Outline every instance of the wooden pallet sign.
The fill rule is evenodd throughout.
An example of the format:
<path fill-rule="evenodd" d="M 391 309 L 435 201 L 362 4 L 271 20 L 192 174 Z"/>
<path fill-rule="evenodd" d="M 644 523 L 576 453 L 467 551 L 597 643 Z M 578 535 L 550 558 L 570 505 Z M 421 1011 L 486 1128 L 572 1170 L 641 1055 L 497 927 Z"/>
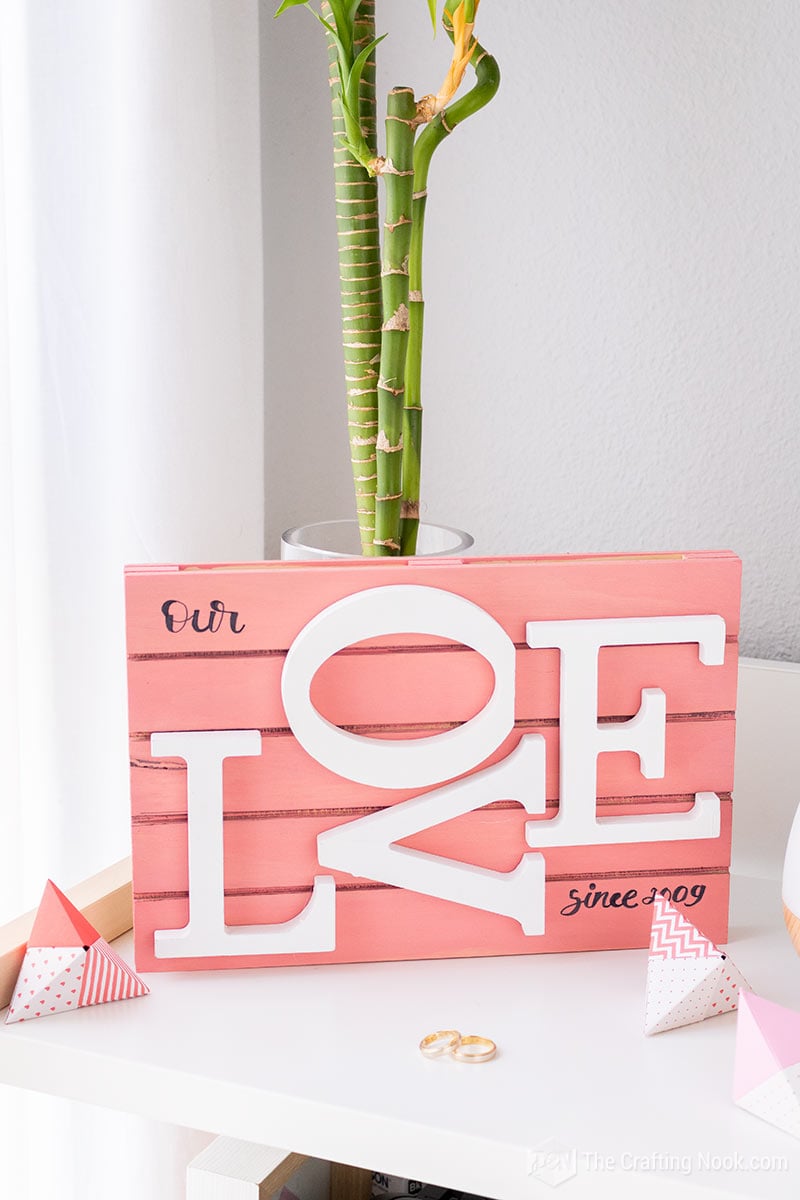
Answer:
<path fill-rule="evenodd" d="M 141 971 L 491 955 L 648 946 L 654 898 L 661 892 L 714 942 L 726 941 L 741 562 L 729 551 L 670 555 L 285 563 L 196 567 L 131 567 L 126 571 L 136 962 Z"/>

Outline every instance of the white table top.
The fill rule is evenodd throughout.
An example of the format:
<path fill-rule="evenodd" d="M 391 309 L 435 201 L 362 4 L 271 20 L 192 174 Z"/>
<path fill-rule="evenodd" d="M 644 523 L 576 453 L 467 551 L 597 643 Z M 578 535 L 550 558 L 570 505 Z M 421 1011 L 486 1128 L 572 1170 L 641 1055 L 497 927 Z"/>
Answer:
<path fill-rule="evenodd" d="M 534 1151 L 553 1149 L 576 1154 L 577 1176 L 563 1186 L 565 1198 L 665 1196 L 796 1198 L 800 1191 L 800 1142 L 735 1107 L 731 1099 L 736 1017 L 732 1014 L 647 1039 L 642 1035 L 647 950 L 511 958 L 150 975 L 151 996 L 0 1029 L 0 1082 L 113 1107 L 157 1119 L 509 1200 L 553 1195 L 553 1189 L 530 1174 Z M 800 1010 L 800 964 L 783 929 L 779 883 L 753 867 L 734 879 L 729 953 L 756 991 L 772 1000 Z M 483 1066 L 425 1060 L 416 1047 L 424 1033 L 450 1027 L 495 1038 L 499 1057 Z M 747 706 L 763 715 L 764 700 L 757 688 L 741 697 L 740 752 L 763 756 L 763 731 Z M 781 845 L 793 807 L 794 774 L 771 794 L 768 841 L 776 822 Z M 751 814 L 763 797 L 752 783 L 740 829 L 753 845 L 760 823 Z M 800 673 L 779 672 L 778 688 L 800 690 Z M 784 734 L 787 755 L 798 753 L 794 720 Z M 131 938 L 115 945 L 131 961 Z M 755 671 L 758 687 L 775 672 Z M 747 855 L 739 853 L 738 870 L 748 870 Z"/>

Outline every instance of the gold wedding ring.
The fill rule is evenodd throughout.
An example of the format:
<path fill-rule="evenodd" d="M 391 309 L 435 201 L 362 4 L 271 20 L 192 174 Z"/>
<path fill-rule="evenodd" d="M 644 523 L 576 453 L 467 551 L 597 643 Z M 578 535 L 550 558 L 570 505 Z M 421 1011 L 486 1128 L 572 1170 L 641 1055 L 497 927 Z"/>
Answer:
<path fill-rule="evenodd" d="M 474 1035 L 463 1037 L 457 1030 L 441 1030 L 426 1036 L 419 1044 L 419 1048 L 424 1057 L 437 1058 L 449 1053 L 459 1061 L 467 1063 L 477 1063 L 486 1062 L 495 1057 L 497 1049 L 496 1044 L 490 1039 Z"/>
<path fill-rule="evenodd" d="M 452 1055 L 459 1061 L 469 1063 L 479 1063 L 488 1061 L 495 1057 L 497 1048 L 495 1043 L 490 1039 L 474 1035 L 470 1035 L 460 1039 L 457 1045 L 452 1048 Z"/>
<path fill-rule="evenodd" d="M 419 1045 L 419 1049 L 424 1056 L 431 1058 L 439 1057 L 447 1053 L 455 1051 L 461 1040 L 461 1034 L 455 1030 L 443 1030 L 430 1034 L 423 1038 Z"/>

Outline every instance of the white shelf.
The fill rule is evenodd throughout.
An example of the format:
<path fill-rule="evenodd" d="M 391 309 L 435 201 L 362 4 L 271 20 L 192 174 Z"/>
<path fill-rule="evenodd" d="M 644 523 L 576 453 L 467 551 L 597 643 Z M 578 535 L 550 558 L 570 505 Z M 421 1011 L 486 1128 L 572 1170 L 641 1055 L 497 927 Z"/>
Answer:
<path fill-rule="evenodd" d="M 641 1196 L 642 1173 L 592 1170 L 586 1155 L 597 1153 L 627 1168 L 626 1155 L 675 1156 L 678 1170 L 645 1173 L 650 1195 L 659 1195 L 658 1182 L 711 1190 L 704 1194 L 770 1198 L 797 1197 L 800 1180 L 800 1143 L 735 1108 L 730 1100 L 736 1017 L 729 1015 L 652 1038 L 642 1036 L 646 950 L 511 958 L 165 975 L 151 975 L 151 997 L 4 1028 L 0 1053 L 0 1081 L 118 1108 L 176 1123 L 512 1200 L 553 1194 L 529 1175 L 530 1153 L 550 1138 L 578 1152 L 579 1174 L 566 1191 L 570 1197 Z M 734 884 L 731 955 L 758 991 L 781 1004 L 800 1006 L 800 963 L 783 931 L 778 882 L 741 877 Z M 501 1049 L 496 1061 L 478 1066 L 426 1060 L 416 1050 L 421 1035 L 443 1026 L 490 1035 Z M 786 1171 L 703 1171 L 701 1157 L 739 1155 L 786 1159 Z M 681 1173 L 685 1155 L 694 1169 L 688 1178 Z M 130 954 L 128 938 L 116 945 Z"/>
<path fill-rule="evenodd" d="M 134 1112 L 156 1119 L 510 1200 L 552 1196 L 553 1189 L 530 1175 L 531 1153 L 552 1139 L 577 1155 L 578 1175 L 558 1193 L 569 1200 L 650 1196 L 751 1197 L 760 1200 L 795 1200 L 800 1191 L 800 1143 L 734 1107 L 731 1098 L 736 1017 L 728 1015 L 649 1039 L 642 1032 L 647 951 L 642 950 L 512 958 L 151 975 L 152 996 L 0 1029 L 0 1082 Z M 755 990 L 777 1002 L 800 1009 L 800 964 L 783 929 L 776 856 L 795 805 L 799 672 L 752 663 L 744 671 L 738 754 L 746 795 L 737 794 L 738 877 L 734 878 L 730 953 Z M 473 1066 L 423 1059 L 416 1047 L 423 1034 L 446 1026 L 493 1037 L 501 1050 L 495 1062 Z M 737 1155 L 786 1163 L 786 1170 L 703 1169 Z M 756 877 L 762 861 L 747 854 L 748 847 L 772 845 L 773 879 Z M 767 794 L 762 793 L 765 735 L 773 773 Z M 116 944 L 131 959 L 130 937 Z M 768 832 L 758 813 L 769 812 Z"/>

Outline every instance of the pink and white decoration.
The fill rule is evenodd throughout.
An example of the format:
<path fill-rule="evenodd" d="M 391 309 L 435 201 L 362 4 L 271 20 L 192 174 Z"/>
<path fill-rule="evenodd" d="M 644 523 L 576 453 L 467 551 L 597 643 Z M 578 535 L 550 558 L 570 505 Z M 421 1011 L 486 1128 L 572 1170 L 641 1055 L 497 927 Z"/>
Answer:
<path fill-rule="evenodd" d="M 126 579 L 136 962 L 141 970 L 213 969 L 643 947 L 649 944 L 653 900 L 662 890 L 720 943 L 727 938 L 740 572 L 736 555 L 720 552 L 458 560 L 131 566 Z"/>
<path fill-rule="evenodd" d="M 6 1018 L 8 1024 L 107 1002 L 147 995 L 150 989 L 118 955 L 52 881 L 48 881 L 34 924 Z"/>
<path fill-rule="evenodd" d="M 645 1034 L 650 1035 L 704 1020 L 737 1009 L 740 988 L 747 986 L 746 981 L 725 953 L 721 951 L 663 896 L 659 895 L 654 899 L 650 951 L 648 965 Z"/>
<path fill-rule="evenodd" d="M 744 991 L 741 996 L 737 1025 L 736 1061 L 733 1099 L 738 1106 L 800 1139 L 800 1013 Z"/>

